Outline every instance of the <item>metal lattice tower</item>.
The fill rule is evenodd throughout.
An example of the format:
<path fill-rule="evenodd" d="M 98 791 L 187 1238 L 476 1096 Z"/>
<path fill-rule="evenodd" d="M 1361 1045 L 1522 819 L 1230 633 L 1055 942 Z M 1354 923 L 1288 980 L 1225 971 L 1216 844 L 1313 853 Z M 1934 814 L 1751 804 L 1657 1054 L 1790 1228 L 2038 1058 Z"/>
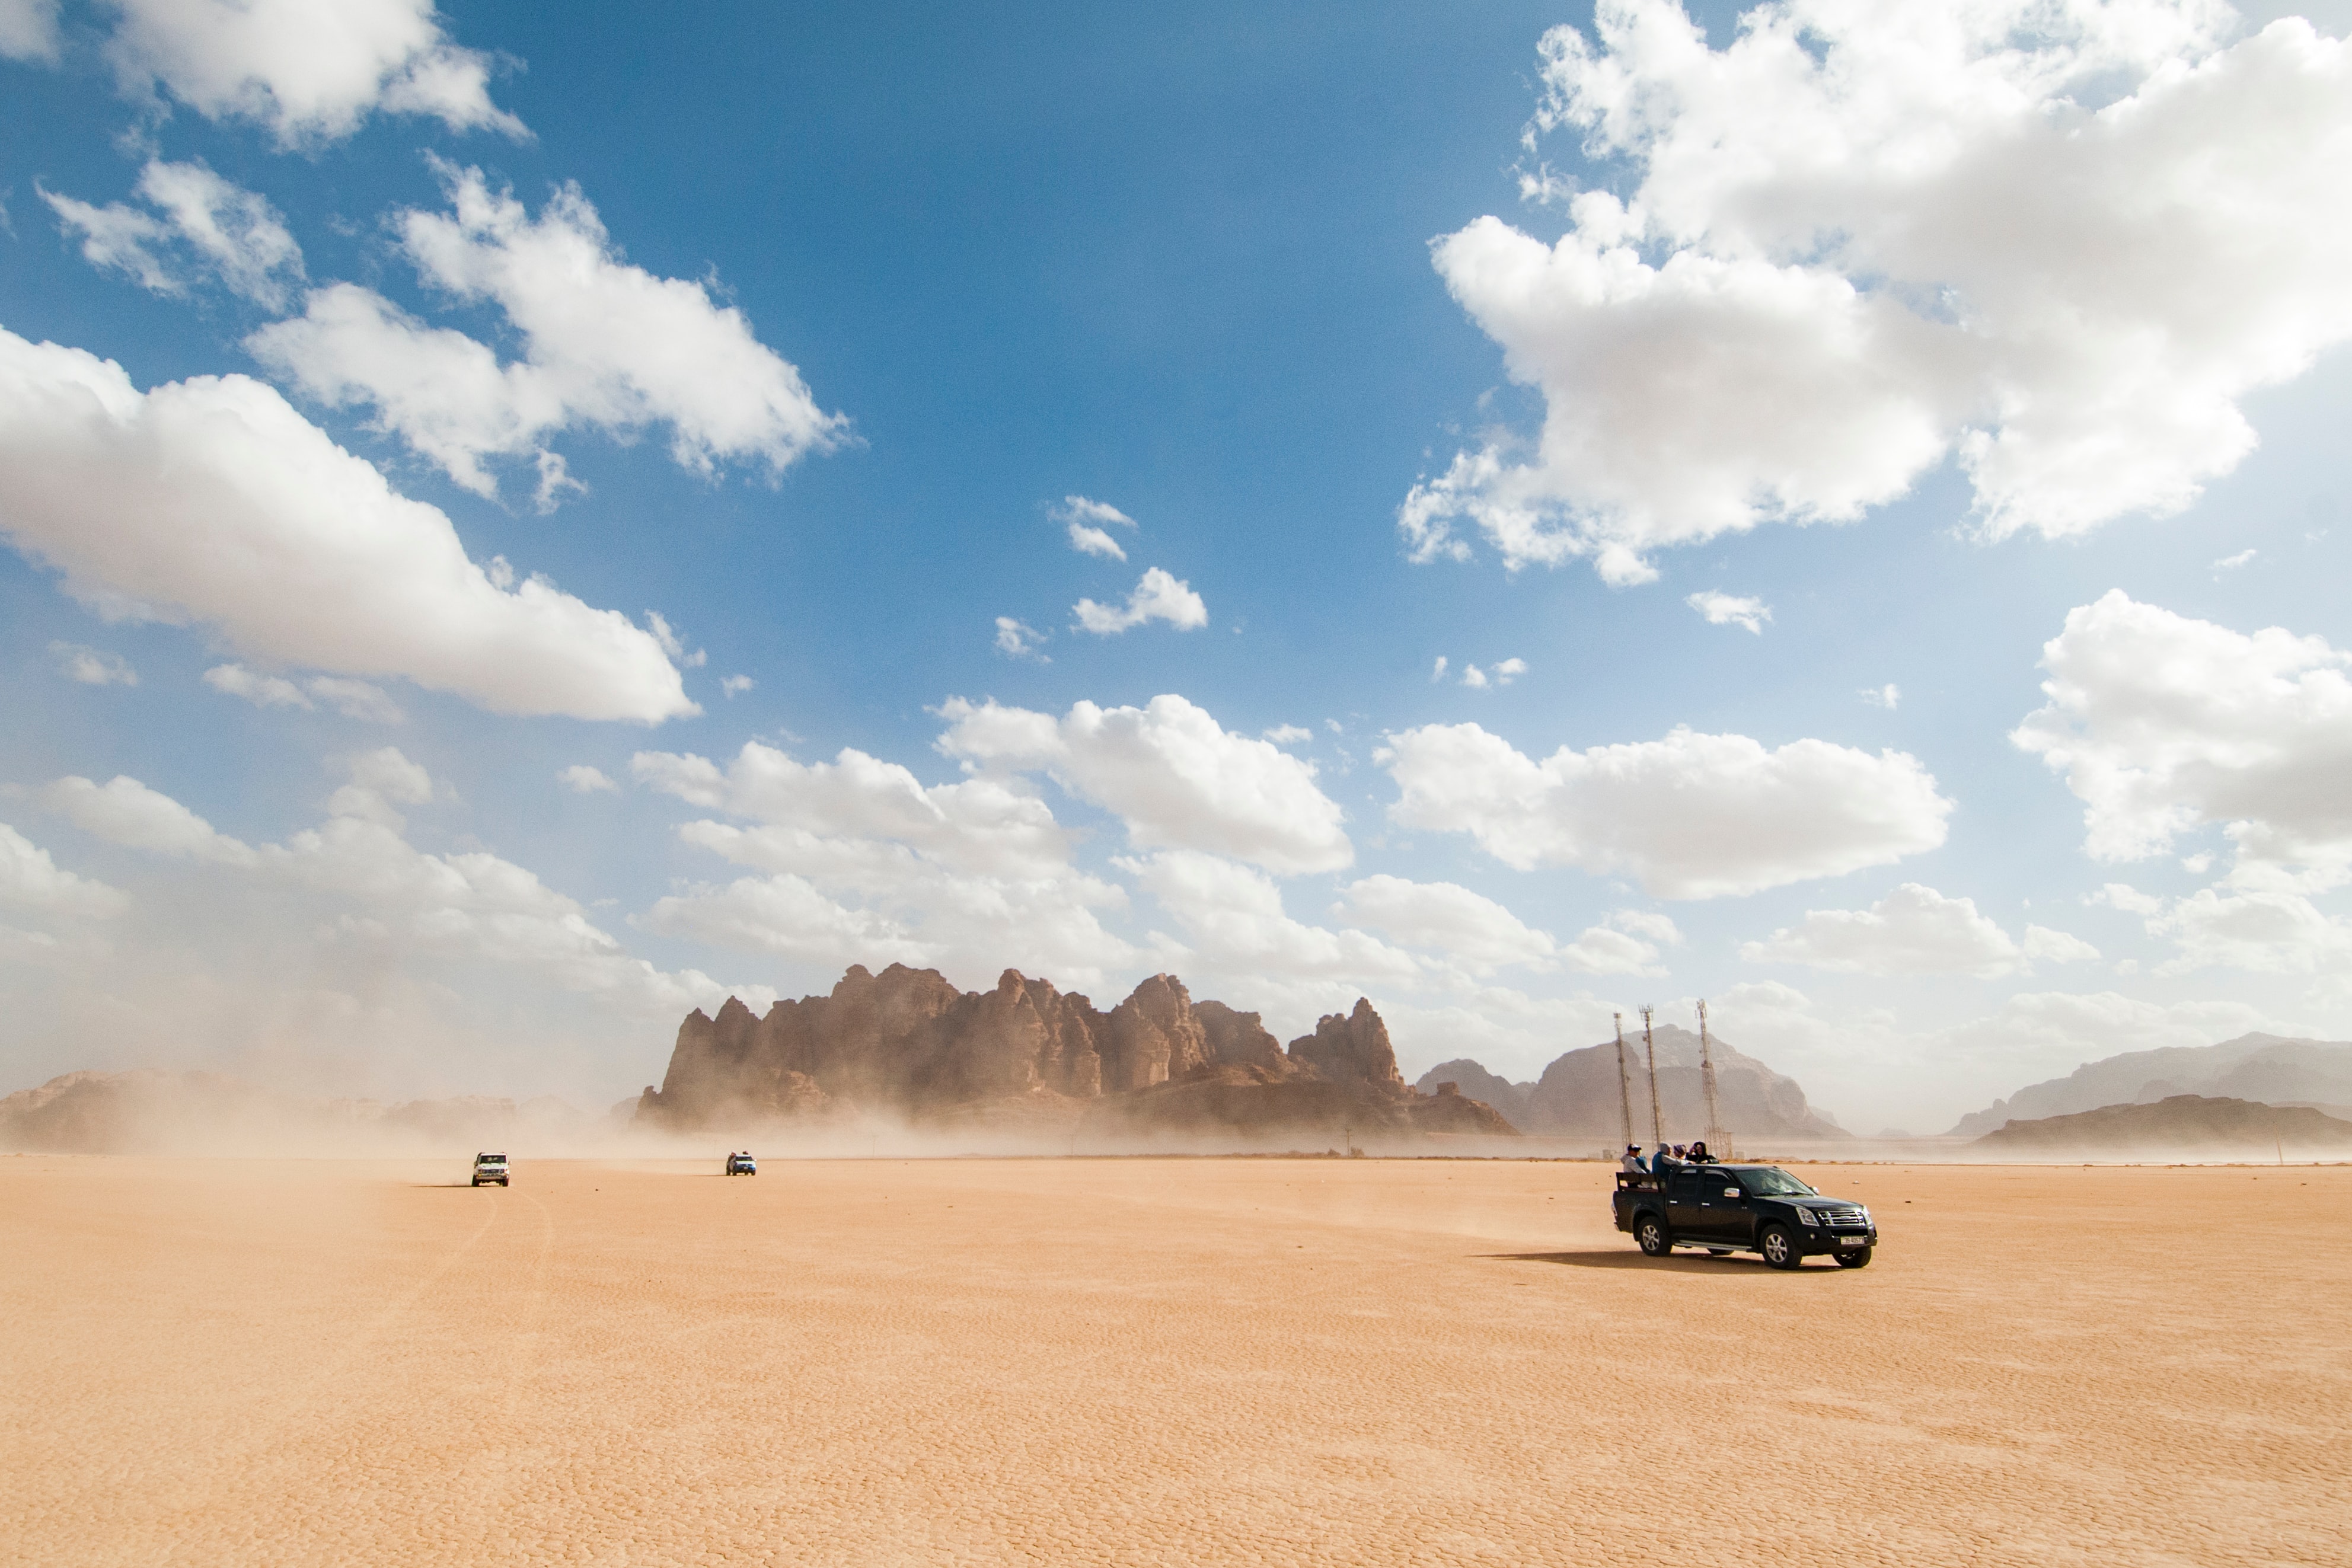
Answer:
<path fill-rule="evenodd" d="M 1664 1144 L 1662 1110 L 1660 1104 L 1652 1021 L 1654 1009 L 1647 1004 L 1639 1009 L 1642 1016 L 1646 1055 L 1654 1144 Z"/>
<path fill-rule="evenodd" d="M 1622 1146 L 1633 1146 L 1633 1139 L 1630 1097 L 1629 1068 L 1626 1056 L 1626 1048 L 1622 1031 L 1622 1016 L 1621 1012 L 1612 1014 L 1616 1028 L 1616 1045 L 1621 1092 L 1621 1116 Z"/>
<path fill-rule="evenodd" d="M 1716 1067 L 1712 1061 L 1706 1003 L 1702 998 L 1696 1004 L 1702 1051 L 1701 1071 L 1706 1116 L 1706 1139 L 1709 1150 L 1721 1158 L 1730 1154 L 1720 1122 Z"/>

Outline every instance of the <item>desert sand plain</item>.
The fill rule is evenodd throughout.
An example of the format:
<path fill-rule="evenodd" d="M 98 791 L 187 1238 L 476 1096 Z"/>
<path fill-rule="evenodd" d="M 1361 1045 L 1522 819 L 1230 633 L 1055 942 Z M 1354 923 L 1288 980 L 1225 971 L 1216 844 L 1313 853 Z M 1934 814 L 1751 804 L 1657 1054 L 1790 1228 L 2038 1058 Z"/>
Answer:
<path fill-rule="evenodd" d="M 1645 1260 L 1608 1223 L 1602 1166 L 1551 1162 L 1137 1159 L 770 1162 L 757 1178 L 724 1179 L 708 1164 L 520 1162 L 512 1189 L 466 1187 L 463 1163 L 1 1157 L 0 1562 L 15 1564 L 1151 1563 L 2312 1563 L 2352 1561 L 2352 1167 L 1805 1166 L 1822 1189 L 1871 1202 L 1885 1238 L 1871 1268 L 1774 1273 L 1752 1259 Z"/>

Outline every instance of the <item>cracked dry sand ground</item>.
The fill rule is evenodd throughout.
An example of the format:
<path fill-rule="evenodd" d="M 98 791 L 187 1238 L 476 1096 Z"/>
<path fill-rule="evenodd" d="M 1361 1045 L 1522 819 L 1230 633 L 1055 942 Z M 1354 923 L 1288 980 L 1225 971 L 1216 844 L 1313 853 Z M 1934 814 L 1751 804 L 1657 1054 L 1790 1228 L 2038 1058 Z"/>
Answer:
<path fill-rule="evenodd" d="M 457 1186 L 463 1165 L 0 1157 L 0 1563 L 1149 1563 L 2263 1564 L 2352 1562 L 2352 1168 L 1811 1168 L 1824 1190 L 1871 1201 L 1887 1237 L 1872 1268 L 1773 1273 L 1752 1260 L 1643 1260 L 1607 1221 L 1607 1174 L 1595 1165 L 1366 1161 L 771 1161 L 755 1179 L 676 1166 L 522 1162 L 511 1189 Z"/>

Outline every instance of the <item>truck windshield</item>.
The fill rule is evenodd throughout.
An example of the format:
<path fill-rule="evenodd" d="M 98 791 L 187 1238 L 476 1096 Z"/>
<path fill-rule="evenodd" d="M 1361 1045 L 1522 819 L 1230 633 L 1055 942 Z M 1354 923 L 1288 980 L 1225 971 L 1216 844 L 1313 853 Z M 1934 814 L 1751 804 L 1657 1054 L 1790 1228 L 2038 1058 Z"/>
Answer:
<path fill-rule="evenodd" d="M 1793 1196 L 1812 1195 L 1816 1189 L 1777 1167 L 1757 1169 L 1745 1169 L 1737 1173 L 1738 1178 L 1749 1193 L 1756 1196 Z"/>

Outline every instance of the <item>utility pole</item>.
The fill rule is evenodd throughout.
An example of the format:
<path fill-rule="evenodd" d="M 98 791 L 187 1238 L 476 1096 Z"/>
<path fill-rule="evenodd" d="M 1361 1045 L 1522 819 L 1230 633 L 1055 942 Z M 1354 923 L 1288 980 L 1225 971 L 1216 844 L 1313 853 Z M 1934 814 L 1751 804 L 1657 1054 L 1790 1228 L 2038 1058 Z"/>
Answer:
<path fill-rule="evenodd" d="M 1631 1114 L 1629 1071 L 1622 1029 L 1622 1012 L 1612 1013 L 1615 1025 L 1617 1058 L 1621 1092 L 1621 1116 L 1622 1146 L 1631 1147 L 1634 1142 Z"/>
<path fill-rule="evenodd" d="M 1654 1009 L 1650 1005 L 1643 1005 L 1641 1009 L 1647 1061 L 1651 1108 L 1653 1119 L 1654 1143 L 1664 1144 L 1662 1113 L 1660 1104 L 1652 1021 Z"/>
<path fill-rule="evenodd" d="M 1710 1152 L 1721 1159 L 1730 1154 L 1720 1123 L 1717 1072 L 1712 1061 L 1706 1003 L 1702 998 L 1696 1004 L 1702 1051 L 1702 1079 L 1706 1115 L 1706 1139 Z"/>

